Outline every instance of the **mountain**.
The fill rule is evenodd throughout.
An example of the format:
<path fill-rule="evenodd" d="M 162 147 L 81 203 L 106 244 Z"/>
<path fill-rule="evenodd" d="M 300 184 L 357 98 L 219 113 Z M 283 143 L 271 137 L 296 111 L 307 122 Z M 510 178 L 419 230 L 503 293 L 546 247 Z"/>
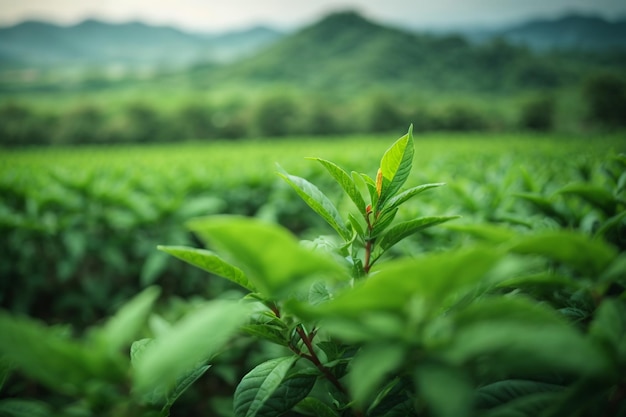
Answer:
<path fill-rule="evenodd" d="M 600 17 L 573 14 L 556 19 L 530 21 L 520 25 L 500 31 L 497 34 L 507 40 L 513 42 L 526 45 L 537 50 L 562 49 L 599 50 L 621 49 L 626 51 L 626 20 L 609 21 Z"/>
<path fill-rule="evenodd" d="M 441 34 L 457 34 L 476 43 L 490 42 L 497 38 L 518 45 L 522 45 L 540 52 L 555 50 L 598 52 L 607 51 L 626 51 L 626 18 L 612 21 L 599 16 L 575 14 L 569 14 L 557 18 L 549 19 L 533 19 L 517 24 L 499 28 L 473 27 L 439 29 L 436 33 Z M 412 31 L 421 31 L 413 27 Z"/>
<path fill-rule="evenodd" d="M 302 87 L 310 87 L 319 91 L 356 90 L 374 86 L 395 84 L 449 88 L 465 87 L 469 82 L 478 87 L 487 87 L 495 82 L 504 81 L 505 73 L 521 59 L 529 59 L 523 49 L 503 44 L 485 47 L 475 46 L 458 36 L 439 36 L 413 33 L 373 22 L 354 12 L 348 11 L 331 14 L 318 22 L 286 37 L 253 56 L 216 70 L 213 82 L 256 83 L 270 82 L 292 84 Z M 483 76 L 488 71 L 491 77 Z"/>
<path fill-rule="evenodd" d="M 43 66 L 81 66 L 111 64 L 136 66 L 140 65 L 180 67 L 199 62 L 234 59 L 272 42 L 280 37 L 280 33 L 269 28 L 256 28 L 244 31 L 209 35 L 184 32 L 171 27 L 161 26 L 152 26 L 137 22 L 114 24 L 93 20 L 87 20 L 76 25 L 66 27 L 43 22 L 28 21 L 10 27 L 0 28 L 0 58 L 4 64 Z"/>

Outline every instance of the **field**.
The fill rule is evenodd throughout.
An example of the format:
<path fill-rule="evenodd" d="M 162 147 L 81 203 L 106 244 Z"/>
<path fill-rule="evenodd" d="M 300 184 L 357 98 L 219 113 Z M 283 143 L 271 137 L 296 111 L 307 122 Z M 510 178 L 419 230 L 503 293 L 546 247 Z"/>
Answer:
<path fill-rule="evenodd" d="M 560 404 L 585 389 L 594 377 L 603 380 L 573 415 L 587 416 L 601 409 L 607 415 L 625 415 L 624 396 L 626 356 L 624 270 L 626 182 L 626 140 L 623 133 L 579 135 L 494 133 L 416 133 L 412 168 L 402 189 L 429 183 L 446 183 L 398 207 L 396 222 L 431 216 L 461 216 L 407 237 L 381 257 L 380 274 L 387 262 L 426 259 L 421 266 L 444 269 L 464 259 L 454 274 L 469 280 L 482 261 L 469 257 L 463 248 L 479 246 L 473 253 L 503 258 L 486 276 L 498 283 L 488 295 L 503 294 L 503 302 L 524 294 L 514 307 L 482 304 L 486 281 L 467 292 L 452 278 L 449 291 L 458 290 L 438 316 L 421 316 L 414 299 L 404 308 L 384 307 L 386 313 L 427 326 L 425 339 L 418 341 L 394 333 L 395 319 L 363 336 L 350 304 L 340 295 L 327 307 L 307 306 L 285 297 L 270 280 L 265 291 L 304 320 L 337 319 L 327 332 L 347 343 L 375 347 L 355 359 L 349 369 L 369 375 L 364 361 L 378 350 L 398 359 L 382 363 L 382 374 L 371 377 L 372 384 L 360 384 L 358 375 L 344 380 L 355 399 L 354 415 L 364 406 L 369 416 L 390 416 L 365 399 L 376 391 L 381 401 L 395 389 L 412 393 L 413 383 L 386 386 L 385 372 L 395 370 L 401 362 L 415 367 L 415 384 L 427 375 L 437 381 L 433 390 L 418 391 L 421 404 L 416 415 L 453 416 L 470 402 L 447 408 L 437 389 L 466 394 L 472 385 L 514 376 L 526 365 L 534 378 L 545 365 L 564 379 L 544 379 L 542 387 L 531 385 L 528 391 Z M 73 335 L 87 335 L 133 296 L 156 284 L 161 292 L 149 325 L 136 325 L 134 338 L 152 337 L 164 328 L 158 321 L 174 323 L 208 300 L 229 300 L 242 296 L 242 287 L 182 262 L 157 249 L 157 245 L 204 247 L 204 233 L 189 233 L 190 219 L 218 214 L 241 215 L 283 226 L 300 239 L 332 243 L 333 226 L 311 210 L 292 188 L 275 173 L 285 171 L 314 183 L 336 206 L 339 213 L 358 214 L 343 191 L 321 164 L 306 157 L 321 158 L 375 178 L 383 154 L 398 137 L 381 134 L 318 138 L 296 137 L 228 142 L 9 149 L 0 153 L 0 306 L 12 315 L 32 316 L 56 329 L 48 334 L 35 324 L 45 347 L 63 329 Z M 53 375 L 33 369 L 50 365 L 39 351 L 37 365 L 28 366 L 31 357 L 0 341 L 0 352 L 17 365 L 6 381 L 0 399 L 0 411 L 25 398 L 44 400 L 28 404 L 42 413 L 54 409 L 60 416 L 72 407 L 89 416 L 107 409 L 101 401 L 114 393 L 90 390 L 89 401 L 74 405 L 69 399 L 81 390 L 64 388 L 54 395 Z M 236 342 L 177 404 L 182 412 L 233 416 L 229 399 L 243 374 L 278 351 L 265 345 Z M 543 356 L 529 354 L 542 343 L 539 336 L 511 340 L 512 354 L 474 327 L 458 341 L 447 334 L 453 316 L 458 329 L 482 316 L 492 326 L 498 311 L 504 314 L 503 325 L 526 331 L 537 326 L 556 335 L 547 339 Z M 316 396 L 287 415 L 313 415 L 311 409 L 341 415 Z M 137 376 L 140 389 L 162 389 L 149 380 L 163 375 L 164 369 L 157 366 Z M 454 344 L 482 338 L 501 355 L 488 362 L 480 344 L 464 347 Z M 12 324 L 9 314 L 1 313 L 0 328 L 22 341 L 36 333 L 21 334 Z M 412 355 L 389 347 L 399 344 L 429 357 L 431 367 L 419 367 Z M 317 369 L 340 372 L 327 341 L 320 342 L 329 364 Z M 280 337 L 249 326 L 250 333 L 280 345 Z M 126 408 L 108 408 L 110 415 L 132 415 L 140 410 L 122 402 Z M 487 416 L 503 415 L 515 406 L 502 401 Z M 234 415 L 266 415 L 245 413 L 249 404 L 239 398 Z M 311 342 L 316 331 L 303 336 L 303 327 L 293 327 L 304 343 Z M 379 301 L 364 301 L 364 311 L 383 308 Z M 365 300 L 373 296 L 366 286 L 354 287 Z M 337 402 L 348 401 L 335 388 L 328 388 Z M 596 353 L 600 345 L 612 352 L 607 366 L 603 353 Z M 241 252 L 256 237 L 242 235 Z M 504 338 L 512 337 L 496 326 L 490 329 Z M 525 305 L 535 299 L 546 312 Z M 573 353 L 560 357 L 569 340 Z M 587 365 L 577 363 L 584 353 L 590 355 Z M 285 271 L 297 260 L 283 260 Z M 463 381 L 448 385 L 461 372 Z M 555 327 L 542 328 L 544 318 Z M 440 349 L 444 356 L 427 356 Z M 243 321 L 232 318 L 233 329 Z M 605 322 L 595 321 L 600 310 Z M 520 415 L 533 415 L 528 407 Z"/>

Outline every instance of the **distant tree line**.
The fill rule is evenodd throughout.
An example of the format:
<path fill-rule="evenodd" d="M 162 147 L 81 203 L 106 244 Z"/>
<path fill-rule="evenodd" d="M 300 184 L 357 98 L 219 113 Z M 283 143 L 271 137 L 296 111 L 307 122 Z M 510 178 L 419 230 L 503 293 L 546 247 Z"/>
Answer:
<path fill-rule="evenodd" d="M 0 106 L 0 146 L 137 143 L 229 139 L 235 140 L 247 138 L 384 132 L 405 128 L 408 123 L 413 123 L 417 131 L 468 131 L 525 129 L 529 130 L 548 131 L 554 128 L 558 103 L 551 89 L 531 95 L 515 105 L 514 118 L 508 120 L 479 104 L 460 101 L 439 105 L 398 101 L 391 94 L 379 93 L 366 95 L 347 102 L 335 102 L 323 99 L 313 99 L 304 93 L 273 92 L 265 94 L 253 101 L 236 100 L 218 105 L 200 101 L 187 102 L 168 112 L 147 102 L 132 102 L 113 115 L 104 105 L 82 104 L 59 113 L 45 112 L 18 102 L 9 102 Z M 579 94 L 585 112 L 578 121 L 582 127 L 626 128 L 626 81 L 616 74 L 604 73 L 590 76 L 583 84 Z"/>

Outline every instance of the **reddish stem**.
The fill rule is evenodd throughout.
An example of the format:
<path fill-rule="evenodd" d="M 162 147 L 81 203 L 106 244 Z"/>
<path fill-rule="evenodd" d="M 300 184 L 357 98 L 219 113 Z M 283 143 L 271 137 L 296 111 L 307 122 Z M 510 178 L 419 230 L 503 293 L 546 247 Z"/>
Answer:
<path fill-rule="evenodd" d="M 372 242 L 373 241 L 369 240 L 366 242 L 365 249 L 365 256 L 364 265 L 363 270 L 364 268 L 365 273 L 369 273 L 370 267 L 371 269 L 370 260 L 372 248 Z"/>
<path fill-rule="evenodd" d="M 345 394 L 346 390 L 332 373 L 322 364 L 313 348 L 312 341 L 314 334 L 310 337 L 305 332 L 301 325 L 299 325 L 295 328 L 298 334 L 309 352 L 309 354 L 304 353 L 300 351 L 298 354 L 312 362 L 337 389 L 341 392 Z"/>

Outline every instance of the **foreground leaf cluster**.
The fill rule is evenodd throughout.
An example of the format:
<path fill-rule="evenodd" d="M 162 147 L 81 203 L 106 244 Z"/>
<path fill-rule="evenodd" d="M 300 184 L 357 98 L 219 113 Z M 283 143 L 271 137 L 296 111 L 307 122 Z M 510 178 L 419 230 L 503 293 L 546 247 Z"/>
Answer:
<path fill-rule="evenodd" d="M 29 320 L 0 314 L 1 379 L 14 368 L 67 396 L 78 398 L 84 409 L 98 415 L 168 415 L 176 400 L 246 335 L 261 346 L 272 346 L 271 353 L 252 364 L 238 379 L 231 410 L 236 417 L 295 415 L 342 416 L 620 416 L 626 415 L 626 263 L 622 241 L 626 163 L 622 157 L 610 162 L 610 179 L 602 190 L 583 184 L 567 187 L 557 194 L 584 200 L 586 213 L 598 220 L 592 231 L 580 226 L 572 216 L 568 227 L 521 228 L 503 224 L 455 224 L 443 233 L 464 233 L 467 244 L 444 251 L 411 254 L 411 238 L 429 228 L 459 217 L 448 215 L 403 218 L 403 204 L 413 204 L 443 183 L 408 186 L 414 157 L 412 129 L 385 151 L 375 176 L 347 171 L 330 161 L 314 158 L 339 185 L 352 206 L 344 214 L 315 184 L 281 170 L 279 174 L 337 235 L 301 242 L 291 232 L 273 223 L 242 216 L 213 216 L 189 221 L 188 227 L 209 249 L 162 245 L 158 249 L 239 286 L 244 296 L 237 299 L 202 302 L 173 324 L 151 313 L 159 289 L 149 288 L 127 304 L 119 313 L 78 340 L 59 327 L 46 327 Z M 18 408 L 54 413 L 50 405 L 0 400 L 0 414 L 21 415 Z M 560 221 L 561 206 L 549 209 L 539 193 L 520 197 Z M 153 330 L 150 337 L 135 340 L 149 319 Z M 131 355 L 121 353 L 129 345 Z"/>

